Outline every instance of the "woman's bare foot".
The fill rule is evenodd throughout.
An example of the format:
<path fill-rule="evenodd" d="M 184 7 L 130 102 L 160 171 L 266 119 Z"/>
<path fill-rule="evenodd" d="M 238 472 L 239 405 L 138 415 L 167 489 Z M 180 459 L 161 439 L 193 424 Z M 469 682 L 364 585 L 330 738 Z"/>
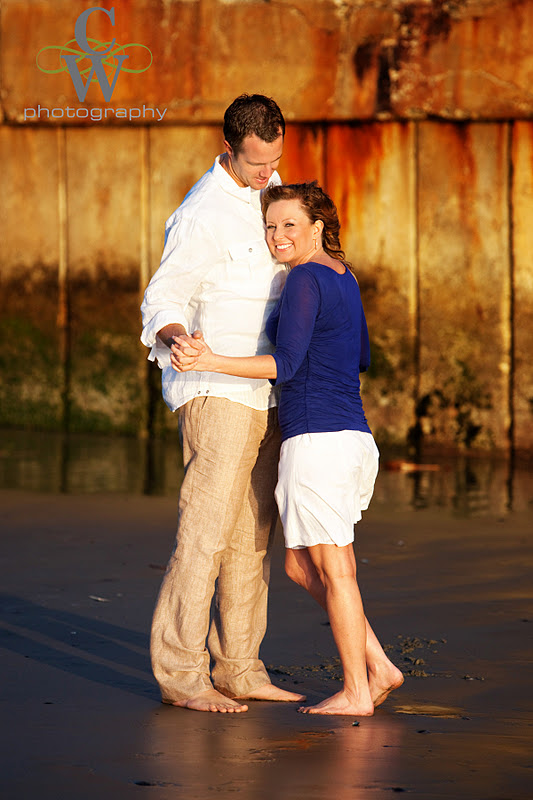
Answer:
<path fill-rule="evenodd" d="M 368 678 L 370 691 L 374 706 L 381 705 L 391 692 L 403 684 L 404 677 L 401 671 L 390 662 L 385 670 L 381 670 L 374 674 L 369 672 Z"/>
<path fill-rule="evenodd" d="M 226 697 L 213 688 L 187 699 L 180 701 L 176 701 L 170 704 L 175 706 L 200 711 L 228 713 L 240 713 L 248 710 L 248 706 L 237 701 Z"/>
<path fill-rule="evenodd" d="M 373 715 L 374 711 L 374 707 L 370 699 L 357 699 L 355 695 L 350 694 L 343 690 L 313 706 L 299 708 L 298 712 L 309 714 L 338 715 L 369 716 Z"/>
<path fill-rule="evenodd" d="M 257 689 L 250 692 L 245 695 L 235 699 L 243 700 L 245 699 L 269 701 L 288 702 L 301 702 L 305 700 L 307 696 L 297 693 L 287 691 L 268 683 Z"/>

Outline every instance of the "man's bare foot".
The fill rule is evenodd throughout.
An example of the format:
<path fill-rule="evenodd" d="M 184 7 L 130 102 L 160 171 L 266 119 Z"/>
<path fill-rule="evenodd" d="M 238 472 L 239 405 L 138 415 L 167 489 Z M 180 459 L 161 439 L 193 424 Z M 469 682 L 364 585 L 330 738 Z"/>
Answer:
<path fill-rule="evenodd" d="M 250 692 L 245 695 L 235 699 L 243 700 L 246 699 L 285 702 L 301 702 L 305 700 L 307 696 L 297 693 L 287 691 L 268 683 L 257 689 Z"/>
<path fill-rule="evenodd" d="M 311 714 L 336 715 L 369 716 L 373 715 L 374 711 L 374 707 L 370 699 L 360 700 L 343 690 L 324 700 L 315 706 L 301 707 L 297 710 L 302 713 Z"/>
<path fill-rule="evenodd" d="M 175 706 L 187 708 L 192 710 L 225 713 L 240 713 L 248 710 L 248 706 L 237 701 L 226 697 L 213 688 L 187 699 L 170 703 Z"/>
<path fill-rule="evenodd" d="M 404 677 L 401 671 L 390 661 L 386 669 L 375 674 L 369 673 L 368 679 L 371 696 L 375 707 L 383 703 L 390 693 L 404 683 Z"/>

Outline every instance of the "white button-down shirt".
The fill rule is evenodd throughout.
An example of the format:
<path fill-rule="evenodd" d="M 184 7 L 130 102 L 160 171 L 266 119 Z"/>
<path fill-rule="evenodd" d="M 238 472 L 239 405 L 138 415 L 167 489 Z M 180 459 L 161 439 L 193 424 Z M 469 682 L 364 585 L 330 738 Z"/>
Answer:
<path fill-rule="evenodd" d="M 260 191 L 239 187 L 221 165 L 218 156 L 213 166 L 191 189 L 180 206 L 166 222 L 164 249 L 160 266 L 147 287 L 141 308 L 143 319 L 142 343 L 151 348 L 149 359 L 157 361 L 162 370 L 163 397 L 172 412 L 194 397 L 209 395 L 226 398 L 263 411 L 276 403 L 276 393 L 267 380 L 241 378 L 206 372 L 177 373 L 170 364 L 170 351 L 157 336 L 157 332 L 170 323 L 181 323 L 190 334 L 198 328 L 214 352 L 230 356 L 244 356 L 271 353 L 273 349 L 264 332 L 265 321 L 280 295 L 286 276 L 286 268 L 273 259 L 266 244 L 264 225 L 260 207 Z M 281 183 L 275 172 L 269 183 Z"/>

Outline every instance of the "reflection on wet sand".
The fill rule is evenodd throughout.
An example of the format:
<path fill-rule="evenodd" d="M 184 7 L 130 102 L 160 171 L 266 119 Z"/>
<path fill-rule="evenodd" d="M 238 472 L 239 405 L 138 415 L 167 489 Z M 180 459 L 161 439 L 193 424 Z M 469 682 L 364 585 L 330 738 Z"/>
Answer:
<path fill-rule="evenodd" d="M 400 705 L 395 707 L 395 713 L 400 714 L 404 714 L 418 716 L 427 716 L 436 718 L 451 719 L 459 719 L 465 716 L 465 712 L 458 708 L 420 703 L 407 705 Z"/>
<path fill-rule="evenodd" d="M 390 786 L 404 732 L 401 723 L 392 715 L 383 714 L 363 721 L 355 728 L 350 717 L 324 720 L 307 724 L 294 710 L 253 703 L 249 712 L 231 720 L 210 717 L 202 722 L 191 718 L 193 712 L 178 710 L 153 715 L 146 729 L 145 751 L 158 754 L 158 759 L 142 772 L 147 784 L 161 786 L 186 786 L 191 797 L 206 797 L 210 792 L 223 793 L 238 792 L 238 796 L 248 798 L 266 797 L 287 800 L 334 797 L 340 800 L 353 800 L 362 796 L 353 792 L 358 789 L 386 788 Z"/>

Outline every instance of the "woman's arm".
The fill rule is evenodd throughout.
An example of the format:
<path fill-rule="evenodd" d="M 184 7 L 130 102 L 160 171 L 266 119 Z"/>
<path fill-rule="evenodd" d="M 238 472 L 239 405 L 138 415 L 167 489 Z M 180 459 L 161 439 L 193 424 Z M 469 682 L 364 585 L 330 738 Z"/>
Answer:
<path fill-rule="evenodd" d="M 194 371 L 221 373 L 244 378 L 266 378 L 274 379 L 277 375 L 276 360 L 270 355 L 263 355 L 244 357 L 232 357 L 219 355 L 212 352 L 202 339 L 198 338 L 193 344 L 177 338 L 171 348 L 171 362 L 174 369 L 179 372 Z"/>
<path fill-rule="evenodd" d="M 267 355 L 244 357 L 231 357 L 215 354 L 205 344 L 199 331 L 193 333 L 194 341 L 185 341 L 181 336 L 171 348 L 171 362 L 174 369 L 179 372 L 194 370 L 220 373 L 247 378 L 269 378 L 273 383 L 284 382 L 293 377 L 305 358 L 313 332 L 320 303 L 320 293 L 316 280 L 308 270 L 296 268 L 292 271 L 287 278 L 283 294 L 277 331 L 275 356 Z"/>

